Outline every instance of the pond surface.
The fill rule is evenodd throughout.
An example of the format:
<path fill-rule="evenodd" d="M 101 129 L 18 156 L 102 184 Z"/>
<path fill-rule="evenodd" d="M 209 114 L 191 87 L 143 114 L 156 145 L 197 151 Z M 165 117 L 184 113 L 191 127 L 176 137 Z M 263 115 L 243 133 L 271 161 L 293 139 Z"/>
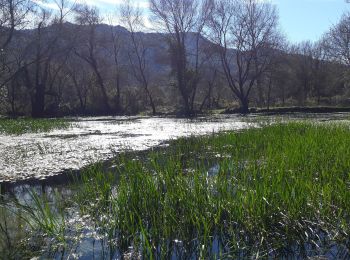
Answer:
<path fill-rule="evenodd" d="M 293 114 L 281 116 L 270 116 L 252 115 L 248 116 L 230 115 L 225 115 L 188 119 L 149 117 L 106 117 L 84 118 L 71 118 L 73 126 L 64 130 L 55 130 L 48 133 L 33 133 L 16 136 L 12 135 L 0 135 L 0 182 L 13 182 L 31 179 L 44 179 L 48 177 L 58 175 L 64 171 L 71 170 L 76 170 L 93 163 L 110 159 L 118 152 L 133 150 L 137 151 L 144 150 L 163 144 L 167 141 L 181 137 L 202 135 L 231 130 L 239 130 L 251 127 L 257 127 L 262 123 L 283 122 L 293 120 L 313 120 L 320 121 L 337 120 L 342 121 L 350 119 L 350 113 L 334 113 L 332 114 Z"/>
<path fill-rule="evenodd" d="M 71 118 L 72 126 L 64 130 L 57 130 L 47 133 L 26 134 L 18 136 L 0 135 L 0 182 L 18 182 L 30 179 L 43 179 L 60 174 L 67 170 L 78 170 L 85 166 L 98 161 L 104 161 L 114 157 L 119 152 L 134 150 L 144 150 L 164 144 L 169 140 L 187 136 L 202 135 L 231 130 L 236 131 L 252 127 L 259 127 L 265 124 L 303 120 L 318 122 L 331 121 L 350 122 L 350 113 L 338 113 L 336 114 L 293 114 L 280 116 L 252 115 L 244 117 L 236 115 L 204 117 L 193 120 L 187 119 L 165 118 L 129 117 Z M 86 217 L 77 213 L 77 209 L 73 207 L 67 210 L 69 214 L 67 230 L 72 233 L 66 235 L 72 237 L 67 251 L 63 250 L 54 251 L 43 249 L 42 253 L 44 257 L 56 259 L 88 259 L 97 258 L 106 259 L 134 258 L 136 253 L 131 246 L 128 252 L 113 251 L 105 238 Z M 62 201 L 68 200 L 73 191 L 66 185 L 28 185 L 26 181 L 24 185 L 15 183 L 13 189 L 3 197 L 5 203 L 15 200 L 24 205 L 33 205 L 32 191 L 47 195 L 50 202 L 55 207 L 56 194 L 60 194 Z M 9 240 L 11 245 L 26 238 L 28 231 L 26 224 L 19 213 L 13 213 L 16 207 L 0 207 L 0 226 L 5 227 L 5 232 L 0 232 L 0 242 Z M 334 243 L 324 255 L 329 258 L 335 258 L 341 249 Z M 174 251 L 170 259 L 183 259 L 185 250 L 179 244 L 179 248 Z M 215 256 L 224 246 L 215 239 L 213 243 L 213 252 Z M 0 243 L 0 252 L 18 250 L 10 247 L 6 244 Z M 185 258 L 196 259 L 196 255 L 189 254 Z M 45 244 L 49 243 L 45 240 Z"/>

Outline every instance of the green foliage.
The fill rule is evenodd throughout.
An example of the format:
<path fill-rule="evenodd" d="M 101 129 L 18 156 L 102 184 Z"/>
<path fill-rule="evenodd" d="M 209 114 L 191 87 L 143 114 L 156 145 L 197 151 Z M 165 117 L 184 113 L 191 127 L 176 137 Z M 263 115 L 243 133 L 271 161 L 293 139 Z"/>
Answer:
<path fill-rule="evenodd" d="M 56 192 L 50 197 L 44 193 L 39 195 L 36 191 L 30 190 L 25 201 L 20 201 L 16 199 L 10 200 L 4 200 L 1 197 L 0 212 L 0 253 L 4 259 L 19 259 L 35 257 L 46 250 L 56 250 L 61 246 L 66 246 L 66 234 L 67 230 L 66 225 L 68 222 L 65 209 L 65 205 L 61 195 Z"/>
<path fill-rule="evenodd" d="M 137 160 L 121 155 L 117 172 L 121 176 L 115 192 L 112 192 L 114 185 L 108 185 L 108 178 L 99 171 L 95 171 L 95 176 L 89 175 L 89 181 L 85 182 L 78 194 L 89 194 L 88 201 L 99 201 L 100 214 L 106 214 L 110 230 L 117 231 L 121 252 L 132 244 L 149 256 L 164 256 L 176 247 L 175 241 L 181 241 L 184 248 L 194 248 L 198 257 L 210 257 L 214 239 L 219 236 L 222 246 L 222 253 L 241 255 L 243 252 L 254 255 L 263 256 L 274 250 L 276 254 L 280 250 L 307 243 L 319 247 L 324 246 L 325 241 L 336 241 L 346 243 L 349 231 L 350 211 L 350 149 L 350 134 L 348 125 L 316 125 L 301 123 L 290 123 L 286 125 L 280 124 L 259 129 L 253 129 L 238 133 L 228 133 L 206 137 L 183 139 L 173 142 L 168 149 L 148 153 L 147 159 Z M 86 210 L 92 209 L 87 205 Z"/>
<path fill-rule="evenodd" d="M 63 119 L 32 119 L 28 118 L 12 119 L 6 119 L 0 118 L 0 133 L 7 134 L 20 135 L 26 133 L 48 132 L 54 129 L 63 129 L 68 128 L 70 124 L 67 120 Z"/>

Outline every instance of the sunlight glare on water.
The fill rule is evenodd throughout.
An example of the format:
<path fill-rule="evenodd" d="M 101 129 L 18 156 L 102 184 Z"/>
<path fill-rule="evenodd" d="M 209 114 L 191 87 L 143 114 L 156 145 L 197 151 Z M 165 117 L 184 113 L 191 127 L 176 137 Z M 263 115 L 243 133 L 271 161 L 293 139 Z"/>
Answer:
<path fill-rule="evenodd" d="M 167 141 L 181 137 L 196 136 L 231 130 L 239 130 L 247 128 L 260 126 L 260 123 L 287 122 L 293 120 L 305 120 L 318 122 L 331 121 L 349 122 L 350 113 L 312 114 L 297 114 L 280 116 L 263 116 L 252 115 L 248 116 L 230 115 L 220 115 L 194 119 L 165 118 L 157 117 L 110 117 L 74 118 L 71 128 L 60 130 L 55 130 L 48 133 L 33 133 L 16 136 L 0 135 L 0 182 L 12 182 L 31 179 L 44 179 L 48 177 L 57 175 L 67 170 L 78 170 L 87 165 L 112 158 L 116 153 L 128 150 L 141 151 L 157 146 Z"/>
<path fill-rule="evenodd" d="M 208 134 L 220 131 L 245 129 L 253 124 L 245 121 L 240 117 L 231 116 L 207 120 L 201 119 L 192 120 L 188 119 L 162 118 L 111 117 L 91 118 L 78 118 L 69 129 L 57 130 L 47 133 L 36 133 L 13 136 L 0 135 L 0 181 L 13 181 L 24 180 L 33 178 L 40 179 L 58 174 L 65 170 L 76 170 L 95 162 L 111 158 L 115 152 L 130 150 L 144 150 L 158 145 L 165 141 L 187 136 Z"/>

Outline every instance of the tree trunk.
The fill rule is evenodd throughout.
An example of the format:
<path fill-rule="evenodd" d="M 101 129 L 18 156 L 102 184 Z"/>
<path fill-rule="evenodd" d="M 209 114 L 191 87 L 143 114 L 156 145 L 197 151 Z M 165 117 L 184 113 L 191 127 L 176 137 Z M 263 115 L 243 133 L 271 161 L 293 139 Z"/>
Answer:
<path fill-rule="evenodd" d="M 156 115 L 156 108 L 152 95 L 149 90 L 148 87 L 148 83 L 145 81 L 144 80 L 145 87 L 146 93 L 147 91 L 147 97 L 148 95 L 150 105 L 152 109 L 152 114 L 155 115 Z M 145 77 L 143 78 L 145 79 Z"/>
<path fill-rule="evenodd" d="M 256 81 L 256 85 L 258 93 L 258 103 L 259 107 L 263 107 L 265 104 L 264 94 L 263 92 L 262 85 L 260 79 L 257 79 Z"/>
<path fill-rule="evenodd" d="M 152 114 L 155 115 L 156 115 L 156 108 L 152 97 L 150 94 L 149 98 L 150 100 L 150 104 L 152 108 Z"/>
<path fill-rule="evenodd" d="M 249 101 L 247 97 L 240 97 L 240 109 L 239 109 L 242 114 L 248 114 L 249 112 Z"/>
<path fill-rule="evenodd" d="M 272 73 L 270 73 L 268 85 L 267 100 L 267 110 L 269 110 L 270 109 L 271 97 L 272 86 L 273 82 L 272 77 Z"/>
<path fill-rule="evenodd" d="M 83 97 L 78 83 L 74 75 L 72 77 L 74 87 L 75 87 L 76 92 L 79 99 L 80 105 L 80 111 L 81 113 L 85 113 L 85 105 Z"/>
<path fill-rule="evenodd" d="M 36 90 L 34 95 L 34 99 L 32 99 L 32 117 L 35 118 L 39 118 L 44 117 L 45 113 L 45 88 L 43 84 L 39 84 L 36 86 Z"/>
<path fill-rule="evenodd" d="M 187 116 L 191 116 L 192 114 L 190 103 L 189 93 L 188 88 L 188 83 L 186 77 L 187 68 L 186 57 L 186 50 L 184 42 L 184 39 L 181 40 L 178 35 L 177 37 L 178 37 L 177 41 L 173 47 L 173 58 L 175 62 L 176 66 L 176 71 L 178 86 L 182 99 L 185 110 L 184 112 L 186 117 Z"/>
<path fill-rule="evenodd" d="M 116 111 L 118 114 L 122 112 L 123 108 L 122 110 L 121 98 L 120 81 L 120 76 L 118 72 L 116 80 L 116 87 L 117 91 L 116 98 Z"/>
<path fill-rule="evenodd" d="M 111 112 L 111 108 L 109 104 L 109 101 L 106 89 L 104 83 L 104 81 L 97 67 L 97 64 L 94 58 L 92 57 L 91 57 L 93 60 L 92 67 L 93 65 L 93 70 L 94 70 L 98 85 L 99 85 L 101 92 L 103 100 L 104 111 L 102 112 L 109 113 Z"/>
<path fill-rule="evenodd" d="M 270 104 L 271 100 L 270 101 L 271 97 L 271 83 L 270 81 L 268 88 L 267 103 L 267 110 L 271 109 L 270 108 Z"/>

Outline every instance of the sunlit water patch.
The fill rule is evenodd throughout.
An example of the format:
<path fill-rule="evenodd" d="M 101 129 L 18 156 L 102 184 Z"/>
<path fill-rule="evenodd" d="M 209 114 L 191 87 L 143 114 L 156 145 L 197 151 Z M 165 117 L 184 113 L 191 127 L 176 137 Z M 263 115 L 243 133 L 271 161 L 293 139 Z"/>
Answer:
<path fill-rule="evenodd" d="M 196 120 L 165 118 L 136 118 L 114 117 L 106 117 L 104 118 L 90 118 L 78 119 L 73 123 L 71 128 L 63 130 L 56 130 L 49 133 L 37 133 L 12 136 L 0 135 L 0 181 L 15 181 L 33 178 L 44 178 L 58 174 L 65 170 L 75 170 L 97 161 L 109 159 L 117 152 L 128 150 L 144 150 L 158 145 L 167 140 L 193 135 L 207 134 L 220 131 L 241 129 L 249 127 L 253 123 L 245 122 L 242 118 L 234 117 L 205 120 Z"/>
<path fill-rule="evenodd" d="M 238 130 L 256 126 L 263 122 L 269 122 L 277 120 L 288 121 L 293 119 L 308 118 L 320 120 L 326 120 L 333 119 L 342 120 L 350 118 L 348 114 L 301 115 L 296 114 L 291 116 L 278 117 L 254 116 L 245 117 L 239 116 L 219 116 L 192 120 L 188 119 L 164 118 L 132 117 L 115 117 L 81 118 L 74 119 L 71 127 L 63 130 L 55 130 L 48 133 L 33 133 L 16 136 L 0 135 L 0 182 L 12 182 L 30 179 L 42 179 L 59 174 L 66 170 L 77 170 L 87 165 L 98 161 L 110 159 L 117 152 L 128 150 L 145 150 L 159 145 L 168 140 L 195 135 L 201 135 L 230 130 Z"/>

